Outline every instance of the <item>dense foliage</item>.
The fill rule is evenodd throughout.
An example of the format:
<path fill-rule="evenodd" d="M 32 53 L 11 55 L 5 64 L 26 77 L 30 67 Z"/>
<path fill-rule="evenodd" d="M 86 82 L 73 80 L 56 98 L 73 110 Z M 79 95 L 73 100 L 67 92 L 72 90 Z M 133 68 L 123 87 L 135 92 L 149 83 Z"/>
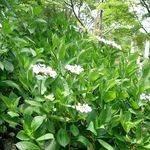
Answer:
<path fill-rule="evenodd" d="M 149 95 L 150 89 L 150 72 L 149 68 L 150 64 L 150 60 L 145 60 L 141 70 L 137 62 L 138 56 L 138 52 L 132 54 L 127 50 L 121 50 L 106 44 L 97 40 L 97 38 L 87 32 L 79 32 L 73 27 L 78 25 L 76 19 L 72 17 L 68 18 L 67 12 L 63 2 L 58 1 L 19 1 L 15 0 L 10 2 L 5 0 L 0 3 L 1 12 L 0 15 L 2 27 L 0 29 L 0 125 L 0 140 L 2 144 L 0 148 L 10 150 L 18 148 L 20 150 L 59 150 L 63 149 L 70 150 L 86 149 L 91 150 L 143 150 L 150 149 L 150 104 L 147 97 L 141 98 L 141 94 Z M 126 5 L 121 9 L 126 8 Z"/>

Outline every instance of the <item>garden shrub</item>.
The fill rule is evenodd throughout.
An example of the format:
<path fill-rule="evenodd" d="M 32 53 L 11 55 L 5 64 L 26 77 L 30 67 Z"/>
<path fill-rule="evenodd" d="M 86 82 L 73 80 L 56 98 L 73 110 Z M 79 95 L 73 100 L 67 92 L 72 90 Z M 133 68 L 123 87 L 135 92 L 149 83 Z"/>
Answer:
<path fill-rule="evenodd" d="M 142 150 L 150 148 L 149 139 L 150 141 L 149 114 L 150 106 L 148 94 L 150 88 L 149 83 L 149 78 L 150 74 L 149 67 L 150 62 L 146 61 L 142 71 L 136 63 L 138 57 L 138 53 L 130 54 L 123 51 L 100 42 L 95 38 L 86 33 L 79 33 L 72 27 L 76 23 L 72 20 L 67 20 L 63 11 L 60 10 L 55 13 L 55 17 L 49 16 L 48 11 L 50 7 L 48 4 L 40 5 L 31 1 L 27 2 L 12 1 L 9 9 L 2 3 L 3 8 L 1 11 L 1 21 L 2 27 L 0 30 L 1 38 L 0 47 L 0 107 L 0 125 L 1 138 L 11 138 L 19 150 L 58 150 L 62 149 L 71 150 L 83 149 L 94 150 L 101 150 L 105 149 L 110 150 L 120 150 L 135 149 Z M 146 97 L 139 96 L 144 92 Z"/>

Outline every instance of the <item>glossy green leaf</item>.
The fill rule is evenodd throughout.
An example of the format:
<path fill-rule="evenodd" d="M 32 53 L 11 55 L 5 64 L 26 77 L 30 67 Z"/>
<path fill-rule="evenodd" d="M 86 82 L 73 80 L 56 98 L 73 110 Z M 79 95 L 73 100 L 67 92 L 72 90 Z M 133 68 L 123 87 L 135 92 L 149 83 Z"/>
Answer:
<path fill-rule="evenodd" d="M 112 79 L 113 80 L 108 80 L 106 83 L 106 92 L 117 84 L 118 80 Z"/>
<path fill-rule="evenodd" d="M 140 107 L 137 102 L 132 99 L 130 100 L 131 106 L 135 109 L 139 109 Z"/>
<path fill-rule="evenodd" d="M 77 141 L 81 142 L 84 146 L 89 147 L 91 147 L 92 144 L 90 142 L 87 138 L 81 135 L 79 135 L 77 139 Z"/>
<path fill-rule="evenodd" d="M 58 50 L 58 56 L 60 60 L 64 59 L 64 58 L 66 54 L 66 45 L 64 41 L 65 40 L 61 40 L 60 43 Z"/>
<path fill-rule="evenodd" d="M 14 68 L 13 64 L 10 62 L 6 60 L 4 60 L 3 64 L 6 70 L 10 72 L 13 72 Z"/>
<path fill-rule="evenodd" d="M 31 100 L 25 100 L 26 103 L 32 106 L 42 107 L 40 106 L 42 106 L 40 102 Z"/>
<path fill-rule="evenodd" d="M 41 125 L 46 117 L 44 116 L 37 116 L 35 117 L 34 117 L 31 123 L 31 127 L 33 131 L 36 131 Z"/>
<path fill-rule="evenodd" d="M 2 118 L 8 123 L 10 124 L 8 125 L 14 128 L 16 127 L 17 124 L 18 126 L 19 122 L 19 121 L 17 117 L 11 118 L 13 117 L 11 117 L 7 114 L 5 115 L 3 115 Z"/>
<path fill-rule="evenodd" d="M 30 139 L 24 130 L 22 130 L 18 132 L 17 137 L 18 139 L 23 140 L 29 140 Z"/>
<path fill-rule="evenodd" d="M 11 108 L 12 107 L 11 103 L 12 105 L 12 101 L 10 100 L 11 99 L 5 96 L 3 96 L 0 92 L 0 97 L 3 102 L 5 103 L 8 108 Z"/>
<path fill-rule="evenodd" d="M 33 143 L 29 142 L 21 141 L 22 142 L 18 142 L 16 145 L 19 150 L 41 150 L 39 146 L 38 146 Z"/>
<path fill-rule="evenodd" d="M 98 139 L 98 141 L 102 146 L 108 150 L 115 150 L 112 146 L 103 140 L 102 139 Z"/>
<path fill-rule="evenodd" d="M 104 97 L 103 97 L 105 102 L 107 103 L 114 100 L 116 97 L 116 92 L 114 91 L 109 91 L 105 93 Z"/>
<path fill-rule="evenodd" d="M 88 130 L 95 134 L 96 136 L 97 134 L 97 133 L 95 129 L 93 121 L 92 123 L 91 121 L 87 129 Z"/>
<path fill-rule="evenodd" d="M 31 48 L 22 48 L 21 51 L 23 53 L 31 53 L 33 55 L 31 56 L 36 56 L 36 54 L 35 50 L 34 50 Z"/>
<path fill-rule="evenodd" d="M 69 136 L 66 130 L 62 128 L 58 131 L 57 136 L 57 140 L 60 145 L 64 147 L 65 147 L 69 144 L 70 140 Z"/>
<path fill-rule="evenodd" d="M 12 117 L 18 117 L 20 115 L 18 113 L 11 111 L 9 111 L 8 114 Z"/>
<path fill-rule="evenodd" d="M 110 122 L 112 115 L 112 107 L 108 105 L 105 109 L 102 110 L 98 118 L 96 118 L 97 120 L 97 124 L 96 128 L 101 128 L 101 127 L 109 122 Z"/>
<path fill-rule="evenodd" d="M 45 147 L 45 150 L 60 150 L 60 146 L 54 138 L 53 140 L 51 140 L 50 144 Z"/>
<path fill-rule="evenodd" d="M 119 93 L 119 98 L 121 99 L 125 99 L 129 96 L 127 92 L 125 91 L 121 91 L 121 93 Z"/>
<path fill-rule="evenodd" d="M 37 141 L 42 141 L 51 139 L 55 139 L 54 138 L 53 134 L 49 133 L 46 134 L 38 138 Z"/>
<path fill-rule="evenodd" d="M 47 128 L 49 132 L 53 133 L 54 135 L 55 131 L 55 125 L 51 120 L 47 120 L 46 125 Z"/>
<path fill-rule="evenodd" d="M 43 18 L 39 18 L 35 20 L 36 22 L 43 23 L 47 23 L 46 20 L 42 19 Z"/>
<path fill-rule="evenodd" d="M 75 125 L 71 125 L 70 128 L 71 133 L 75 136 L 77 136 L 79 134 L 79 130 Z"/>
<path fill-rule="evenodd" d="M 89 79 L 90 81 L 94 81 L 98 79 L 99 77 L 99 71 L 95 68 L 96 69 L 91 69 L 91 71 L 89 73 Z"/>

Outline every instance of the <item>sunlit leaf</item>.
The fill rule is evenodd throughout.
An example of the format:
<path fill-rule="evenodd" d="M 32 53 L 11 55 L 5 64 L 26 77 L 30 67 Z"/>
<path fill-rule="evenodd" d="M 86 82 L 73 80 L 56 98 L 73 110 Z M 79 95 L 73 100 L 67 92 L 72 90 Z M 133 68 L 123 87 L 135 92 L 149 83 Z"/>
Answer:
<path fill-rule="evenodd" d="M 35 131 L 40 127 L 43 122 L 45 118 L 45 116 L 38 116 L 34 117 L 31 123 L 31 127 L 33 131 Z"/>
<path fill-rule="evenodd" d="M 19 150 L 41 150 L 39 146 L 38 146 L 33 143 L 29 142 L 21 141 L 22 142 L 18 142 L 16 145 Z"/>

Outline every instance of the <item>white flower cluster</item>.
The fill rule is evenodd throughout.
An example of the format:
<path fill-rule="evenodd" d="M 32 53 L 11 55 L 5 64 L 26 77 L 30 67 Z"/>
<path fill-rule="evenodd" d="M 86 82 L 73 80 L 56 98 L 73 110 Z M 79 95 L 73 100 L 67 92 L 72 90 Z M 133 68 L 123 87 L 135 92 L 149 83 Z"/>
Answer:
<path fill-rule="evenodd" d="M 106 40 L 105 39 L 98 36 L 96 36 L 97 39 L 102 42 L 116 48 L 121 50 L 122 49 L 121 46 L 112 41 Z"/>
<path fill-rule="evenodd" d="M 51 67 L 48 67 L 44 64 L 36 64 L 38 65 L 33 65 L 32 68 L 34 73 L 37 74 L 49 75 L 50 77 L 54 78 L 58 75 L 57 74 Z"/>
<path fill-rule="evenodd" d="M 85 70 L 80 66 L 75 64 L 76 65 L 66 65 L 65 68 L 66 69 L 72 73 L 74 73 L 78 75 L 83 71 Z"/>
<path fill-rule="evenodd" d="M 52 94 L 48 94 L 50 95 L 44 96 L 44 97 L 49 100 L 52 101 L 55 99 L 54 95 Z"/>
<path fill-rule="evenodd" d="M 92 108 L 87 104 L 85 104 L 81 105 L 81 103 L 77 103 L 79 104 L 74 107 L 77 111 L 78 111 L 82 113 L 87 113 L 92 111 Z"/>
<path fill-rule="evenodd" d="M 146 100 L 150 101 L 150 94 L 148 95 L 147 95 L 144 93 L 143 92 L 140 96 L 141 101 L 142 100 Z"/>

